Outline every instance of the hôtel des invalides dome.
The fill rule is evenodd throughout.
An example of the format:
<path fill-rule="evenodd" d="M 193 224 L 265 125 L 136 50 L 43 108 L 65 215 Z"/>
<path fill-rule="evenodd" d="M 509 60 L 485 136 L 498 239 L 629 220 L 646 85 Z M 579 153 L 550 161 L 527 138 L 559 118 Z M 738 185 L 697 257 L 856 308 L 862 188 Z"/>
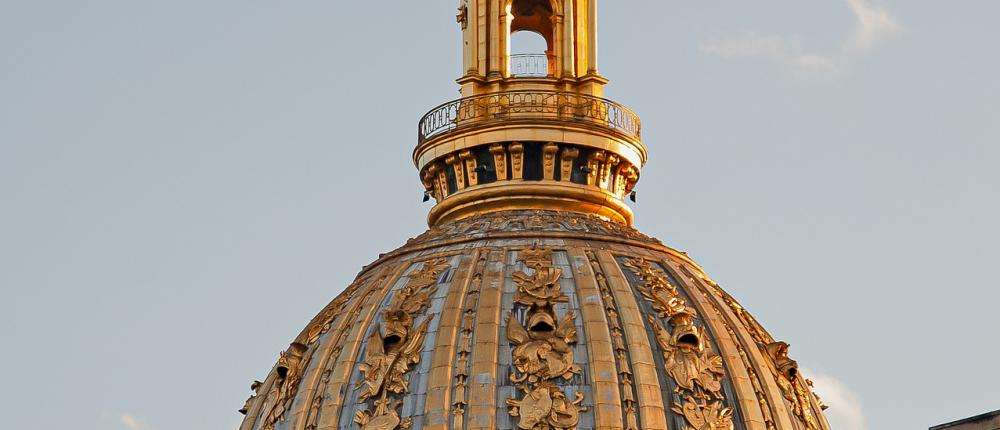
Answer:
<path fill-rule="evenodd" d="M 788 344 L 777 340 L 685 254 L 635 230 L 627 203 L 647 158 L 637 114 L 602 95 L 607 80 L 597 72 L 597 0 L 465 0 L 457 16 L 464 44 L 464 74 L 459 80 L 463 98 L 436 107 L 420 120 L 418 142 L 412 155 L 428 197 L 437 200 L 429 215 L 429 230 L 372 263 L 293 340 L 241 410 L 246 416 L 240 430 L 537 429 L 828 430 L 821 402 L 788 354 Z M 510 33 L 525 30 L 542 34 L 549 48 L 542 55 L 509 55 Z"/>

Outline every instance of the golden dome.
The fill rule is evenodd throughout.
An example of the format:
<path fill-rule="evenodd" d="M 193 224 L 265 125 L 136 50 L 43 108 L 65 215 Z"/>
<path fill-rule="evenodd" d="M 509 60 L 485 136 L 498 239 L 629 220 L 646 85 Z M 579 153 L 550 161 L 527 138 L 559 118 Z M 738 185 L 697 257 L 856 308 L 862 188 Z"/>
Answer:
<path fill-rule="evenodd" d="M 240 430 L 419 429 L 629 429 L 728 430 L 739 429 L 828 430 L 821 403 L 788 355 L 788 343 L 777 341 L 688 257 L 631 228 L 632 213 L 625 202 L 647 157 L 638 116 L 602 95 L 605 79 L 598 74 L 596 58 L 596 0 L 493 0 L 461 3 L 458 16 L 465 44 L 465 74 L 460 80 L 464 98 L 437 107 L 422 119 L 414 159 L 428 194 L 438 202 L 429 216 L 430 230 L 364 268 L 353 283 L 321 311 L 281 355 L 267 378 L 250 386 L 254 393 L 241 410 L 246 416 Z M 550 44 L 540 73 L 519 73 L 508 45 L 510 29 L 536 31 Z"/>

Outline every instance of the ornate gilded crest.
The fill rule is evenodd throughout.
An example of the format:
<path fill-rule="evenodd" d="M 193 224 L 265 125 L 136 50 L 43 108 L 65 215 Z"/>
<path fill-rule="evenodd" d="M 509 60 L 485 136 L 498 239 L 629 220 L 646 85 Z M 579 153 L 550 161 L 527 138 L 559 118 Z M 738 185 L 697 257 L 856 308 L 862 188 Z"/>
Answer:
<path fill-rule="evenodd" d="M 510 375 L 510 379 L 524 395 L 521 399 L 507 399 L 510 416 L 519 417 L 518 428 L 528 430 L 575 429 L 579 421 L 579 413 L 587 409 L 581 407 L 583 395 L 577 392 L 572 401 L 554 382 L 558 380 L 568 380 L 582 371 L 575 363 L 572 345 L 578 341 L 573 312 L 568 312 L 558 322 L 554 308 L 555 304 L 568 302 L 568 298 L 562 291 L 559 283 L 562 273 L 561 269 L 552 267 L 552 251 L 535 247 L 520 252 L 520 259 L 534 273 L 517 272 L 513 276 L 518 288 L 514 298 L 515 303 L 527 307 L 524 324 L 509 313 L 507 320 L 507 338 L 515 347 L 512 352 L 513 364 L 517 371 Z"/>
<path fill-rule="evenodd" d="M 354 420 L 364 430 L 382 430 L 409 429 L 413 423 L 411 419 L 401 419 L 397 410 L 401 404 L 399 398 L 407 392 L 409 380 L 407 375 L 420 360 L 420 352 L 431 317 L 425 317 L 421 323 L 414 328 L 415 318 L 425 313 L 431 298 L 437 290 L 438 278 L 449 267 L 446 259 L 440 259 L 425 263 L 421 269 L 410 277 L 409 281 L 392 299 L 382 314 L 383 323 L 375 328 L 369 336 L 363 363 L 358 367 L 363 377 L 359 384 L 359 401 L 366 402 L 375 399 L 371 403 L 372 409 L 363 409 L 356 412 Z"/>
<path fill-rule="evenodd" d="M 625 264 L 641 281 L 637 288 L 642 296 L 651 303 L 659 318 L 648 316 L 648 321 L 654 332 L 663 355 L 666 371 L 677 385 L 675 392 L 680 400 L 672 405 L 671 410 L 685 418 L 689 430 L 730 430 L 734 429 L 733 409 L 725 406 L 725 399 L 721 382 L 725 375 L 722 358 L 710 351 L 706 344 L 703 329 L 695 324 L 696 313 L 663 274 L 645 259 L 628 259 Z M 665 326 L 660 318 L 666 318 L 669 327 Z"/>
<path fill-rule="evenodd" d="M 772 360 L 772 370 L 784 397 L 792 407 L 793 412 L 806 426 L 808 430 L 820 429 L 819 425 L 813 415 L 812 402 L 813 394 L 807 383 L 798 372 L 798 364 L 788 356 L 790 346 L 787 342 L 770 342 L 762 348 Z"/>

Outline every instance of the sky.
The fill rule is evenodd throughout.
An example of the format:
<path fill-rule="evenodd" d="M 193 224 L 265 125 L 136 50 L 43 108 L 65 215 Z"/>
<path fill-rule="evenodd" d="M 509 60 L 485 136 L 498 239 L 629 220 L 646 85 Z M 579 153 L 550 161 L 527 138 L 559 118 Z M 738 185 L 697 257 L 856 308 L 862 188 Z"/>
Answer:
<path fill-rule="evenodd" d="M 0 338 L 7 389 L 0 391 L 6 427 L 19 429 L 212 430 L 237 427 L 250 381 L 263 378 L 287 343 L 378 254 L 394 249 L 426 228 L 422 190 L 410 157 L 418 118 L 433 106 L 457 97 L 459 39 L 454 0 L 374 2 L 322 1 L 0 0 Z M 609 97 L 634 108 L 642 117 L 650 158 L 638 186 L 637 227 L 690 254 L 790 349 L 832 408 L 829 414 L 837 430 L 899 430 L 920 428 L 1000 408 L 999 292 L 994 271 L 1000 234 L 1000 109 L 999 2 L 989 0 L 669 1 L 602 1 L 600 8 L 600 59 Z"/>

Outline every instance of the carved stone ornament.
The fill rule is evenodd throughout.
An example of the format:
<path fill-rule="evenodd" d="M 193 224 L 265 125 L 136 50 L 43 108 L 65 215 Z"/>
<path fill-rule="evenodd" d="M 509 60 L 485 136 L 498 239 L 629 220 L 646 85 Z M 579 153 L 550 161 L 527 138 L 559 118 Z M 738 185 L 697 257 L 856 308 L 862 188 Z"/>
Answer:
<path fill-rule="evenodd" d="M 318 341 L 320 337 L 331 329 L 331 325 L 338 314 L 342 313 L 345 306 L 355 295 L 363 284 L 367 284 L 369 277 L 361 277 L 346 288 L 344 293 L 338 296 L 315 317 L 308 327 L 303 338 L 296 340 L 307 345 L 311 345 Z"/>
<path fill-rule="evenodd" d="M 734 427 L 732 416 L 732 409 L 723 407 L 722 403 L 717 401 L 711 402 L 707 402 L 704 400 L 697 400 L 691 397 L 687 397 L 684 401 L 683 406 L 673 405 L 672 410 L 677 413 L 683 415 L 688 423 L 688 430 L 732 430 Z"/>
<path fill-rule="evenodd" d="M 695 324 L 696 311 L 679 294 L 676 287 L 670 284 L 666 277 L 649 262 L 640 258 L 628 259 L 625 265 L 642 280 L 637 289 L 644 298 L 651 303 L 659 317 L 647 316 L 663 355 L 666 370 L 677 386 L 675 392 L 680 398 L 680 402 L 675 402 L 670 409 L 685 418 L 688 430 L 734 430 L 733 409 L 726 406 L 721 381 L 725 375 L 722 357 L 711 352 L 705 343 L 703 329 Z M 667 319 L 670 328 L 666 327 L 659 318 Z"/>
<path fill-rule="evenodd" d="M 467 0 L 460 0 L 456 16 L 456 21 L 461 25 L 462 29 L 466 29 L 468 24 L 468 7 Z"/>
<path fill-rule="evenodd" d="M 798 364 L 788 356 L 790 345 L 785 342 L 773 342 L 766 345 L 764 349 L 768 356 L 772 361 L 772 370 L 784 397 L 792 407 L 793 414 L 801 420 L 809 430 L 818 430 L 820 427 L 813 415 L 812 401 L 815 397 L 804 378 L 798 373 Z"/>
<path fill-rule="evenodd" d="M 308 347 L 300 343 L 292 343 L 286 351 L 281 352 L 276 368 L 277 379 L 273 385 L 269 398 L 273 399 L 264 418 L 262 429 L 267 430 L 273 429 L 278 422 L 286 419 L 285 415 L 295 399 L 305 368 L 308 363 L 305 357 Z"/>
<path fill-rule="evenodd" d="M 401 404 L 399 398 L 408 391 L 408 374 L 420 360 L 421 348 L 432 317 L 425 317 L 421 323 L 414 328 L 414 319 L 425 313 L 431 298 L 437 289 L 438 278 L 449 266 L 446 260 L 440 259 L 425 263 L 419 271 L 411 276 L 406 286 L 396 293 L 382 314 L 384 323 L 374 329 L 368 339 L 364 361 L 359 368 L 363 379 L 359 383 L 359 401 L 366 403 L 373 398 L 372 409 L 363 409 L 356 412 L 354 420 L 364 430 L 382 430 L 407 429 L 412 426 L 412 419 L 401 419 L 397 410 Z"/>
<path fill-rule="evenodd" d="M 576 342 L 576 329 L 573 323 L 574 314 L 570 311 L 557 326 L 549 313 L 543 311 L 532 314 L 528 324 L 533 323 L 534 330 L 526 330 L 516 318 L 509 317 L 507 335 L 509 341 L 516 346 L 512 352 L 514 363 L 521 376 L 511 375 L 512 382 L 521 383 L 527 380 L 531 383 L 556 378 L 570 379 L 582 370 L 573 363 L 573 351 L 569 345 Z M 547 327 L 554 327 L 553 331 Z"/>
<path fill-rule="evenodd" d="M 407 245 L 416 245 L 445 240 L 468 238 L 472 236 L 488 236 L 494 234 L 504 234 L 516 231 L 571 233 L 610 237 L 651 244 L 662 244 L 659 240 L 645 235 L 630 226 L 606 220 L 597 216 L 548 210 L 525 211 L 513 213 L 487 213 L 474 217 L 454 221 L 434 226 L 424 233 L 408 241 Z M 518 228 L 514 225 L 519 220 L 534 217 L 540 221 Z"/>
<path fill-rule="evenodd" d="M 575 429 L 579 422 L 579 412 L 586 410 L 580 406 L 584 398 L 583 393 L 577 393 L 574 399 L 570 401 L 557 385 L 547 381 L 543 381 L 533 386 L 521 400 L 508 399 L 507 403 L 510 407 L 510 415 L 520 418 L 517 428 L 526 430 L 535 429 Z"/>
<path fill-rule="evenodd" d="M 579 414 L 587 409 L 582 407 L 583 395 L 578 392 L 571 401 L 554 381 L 571 379 L 582 370 L 574 362 L 574 354 L 571 346 L 577 342 L 577 332 L 574 322 L 575 315 L 569 311 L 558 323 L 554 308 L 555 304 L 568 302 L 568 297 L 563 294 L 558 282 L 562 273 L 560 269 L 551 266 L 552 250 L 532 248 L 520 252 L 521 261 L 535 272 L 530 275 L 524 272 L 515 273 L 513 277 L 518 286 L 514 299 L 515 303 L 527 307 L 526 325 L 509 313 L 507 320 L 507 338 L 515 347 L 512 351 L 512 361 L 516 370 L 509 377 L 523 395 L 521 399 L 508 399 L 509 415 L 519 417 L 518 428 L 526 430 L 575 429 L 579 421 Z"/>
<path fill-rule="evenodd" d="M 251 408 L 254 401 L 259 393 L 259 389 L 262 387 L 263 383 L 255 380 L 251 383 L 250 389 L 253 393 L 245 402 L 244 406 L 237 411 L 243 415 L 247 415 Z"/>
<path fill-rule="evenodd" d="M 701 336 L 700 329 L 692 325 L 684 326 L 675 326 L 673 333 L 668 332 L 659 321 L 652 317 L 648 317 L 656 335 L 657 341 L 663 352 L 666 370 L 679 386 L 688 391 L 694 391 L 699 388 L 713 397 L 721 399 L 721 392 L 722 388 L 720 381 L 725 373 L 721 357 L 717 355 L 711 355 L 701 342 Z"/>
<path fill-rule="evenodd" d="M 561 269 L 548 267 L 540 267 L 536 269 L 534 274 L 529 276 L 523 272 L 518 272 L 513 274 L 513 278 L 518 285 L 518 289 L 514 298 L 515 302 L 530 306 L 542 307 L 557 303 L 565 303 L 569 299 L 562 293 L 558 282 L 562 275 Z"/>

